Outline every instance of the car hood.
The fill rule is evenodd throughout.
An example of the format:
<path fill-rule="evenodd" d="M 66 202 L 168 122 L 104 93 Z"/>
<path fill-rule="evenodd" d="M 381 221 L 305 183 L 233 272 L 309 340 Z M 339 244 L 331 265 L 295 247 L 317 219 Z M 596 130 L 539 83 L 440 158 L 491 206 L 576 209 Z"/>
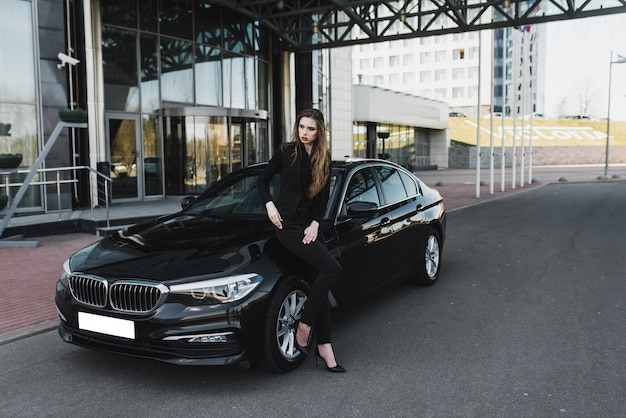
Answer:
<path fill-rule="evenodd" d="M 260 219 L 232 219 L 200 215 L 194 216 L 179 213 L 139 224 L 120 230 L 96 243 L 77 252 L 70 259 L 70 268 L 73 273 L 91 274 L 109 278 L 128 278 L 175 282 L 183 278 L 228 274 L 245 266 L 263 253 L 265 244 L 274 233 L 273 227 L 266 218 Z"/>

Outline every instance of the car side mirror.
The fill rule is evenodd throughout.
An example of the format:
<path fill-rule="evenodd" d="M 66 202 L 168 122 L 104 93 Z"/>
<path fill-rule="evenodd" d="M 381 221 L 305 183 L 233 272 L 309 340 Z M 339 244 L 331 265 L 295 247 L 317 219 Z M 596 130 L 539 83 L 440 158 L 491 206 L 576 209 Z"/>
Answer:
<path fill-rule="evenodd" d="M 195 196 L 186 196 L 182 198 L 180 202 L 182 209 L 184 209 L 190 205 L 192 201 L 197 197 Z"/>
<path fill-rule="evenodd" d="M 371 202 L 359 201 L 355 201 L 348 204 L 346 210 L 348 216 L 357 218 L 362 217 L 369 217 L 373 216 L 377 213 L 378 209 L 378 204 Z"/>

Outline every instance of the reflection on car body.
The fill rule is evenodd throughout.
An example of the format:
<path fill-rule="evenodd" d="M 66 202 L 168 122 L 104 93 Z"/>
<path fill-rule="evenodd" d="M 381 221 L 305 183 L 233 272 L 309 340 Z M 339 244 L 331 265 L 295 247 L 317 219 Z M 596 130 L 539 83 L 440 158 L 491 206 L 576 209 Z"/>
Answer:
<path fill-rule="evenodd" d="M 61 321 L 58 332 L 65 341 L 86 347 L 156 359 L 177 364 L 220 365 L 252 362 L 272 370 L 287 371 L 299 366 L 304 358 L 294 345 L 294 328 L 309 290 L 309 269 L 280 246 L 256 189 L 256 180 L 265 165 L 260 164 L 236 171 L 213 185 L 204 193 L 193 199 L 186 199 L 181 212 L 129 227 L 75 253 L 64 263 L 64 273 L 57 283 L 56 302 Z M 445 237 L 446 217 L 441 196 L 403 168 L 388 161 L 374 160 L 333 161 L 331 173 L 331 196 L 321 229 L 328 248 L 341 262 L 344 272 L 330 294 L 332 305 L 346 305 L 393 280 L 410 279 L 427 286 L 438 279 L 441 266 L 441 253 Z M 271 182 L 272 195 L 277 195 L 280 184 L 277 176 Z"/>

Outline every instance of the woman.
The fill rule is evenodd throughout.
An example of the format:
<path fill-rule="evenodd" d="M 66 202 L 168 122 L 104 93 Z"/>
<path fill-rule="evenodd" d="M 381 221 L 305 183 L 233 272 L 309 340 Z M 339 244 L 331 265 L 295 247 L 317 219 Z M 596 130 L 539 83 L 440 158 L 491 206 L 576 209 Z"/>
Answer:
<path fill-rule="evenodd" d="M 328 370 L 334 372 L 346 372 L 336 361 L 331 342 L 329 290 L 341 274 L 342 268 L 326 248 L 319 229 L 328 201 L 330 188 L 330 155 L 328 151 L 323 114 L 318 109 L 309 109 L 298 114 L 292 133 L 292 141 L 283 143 L 274 154 L 267 167 L 259 177 L 258 187 L 270 220 L 276 226 L 277 236 L 282 245 L 296 256 L 306 262 L 316 273 L 295 334 L 295 345 L 304 355 L 309 356 L 309 345 L 312 327 L 315 326 L 317 339 L 316 355 L 320 356 L 324 361 Z M 274 202 L 269 190 L 269 182 L 275 173 L 280 173 L 281 185 L 279 195 Z"/>

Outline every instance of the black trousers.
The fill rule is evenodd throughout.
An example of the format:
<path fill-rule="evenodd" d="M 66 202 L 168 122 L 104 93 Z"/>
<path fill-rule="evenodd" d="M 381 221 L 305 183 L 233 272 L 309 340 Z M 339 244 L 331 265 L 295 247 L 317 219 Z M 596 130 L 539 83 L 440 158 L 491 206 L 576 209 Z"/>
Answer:
<path fill-rule="evenodd" d="M 329 291 L 342 272 L 342 267 L 326 248 L 321 231 L 316 241 L 308 244 L 303 243 L 305 225 L 299 224 L 283 224 L 283 229 L 277 229 L 277 236 L 282 245 L 289 251 L 308 264 L 315 273 L 310 291 L 301 316 L 300 321 L 310 326 L 314 327 L 318 344 L 331 343 L 331 337 Z"/>

